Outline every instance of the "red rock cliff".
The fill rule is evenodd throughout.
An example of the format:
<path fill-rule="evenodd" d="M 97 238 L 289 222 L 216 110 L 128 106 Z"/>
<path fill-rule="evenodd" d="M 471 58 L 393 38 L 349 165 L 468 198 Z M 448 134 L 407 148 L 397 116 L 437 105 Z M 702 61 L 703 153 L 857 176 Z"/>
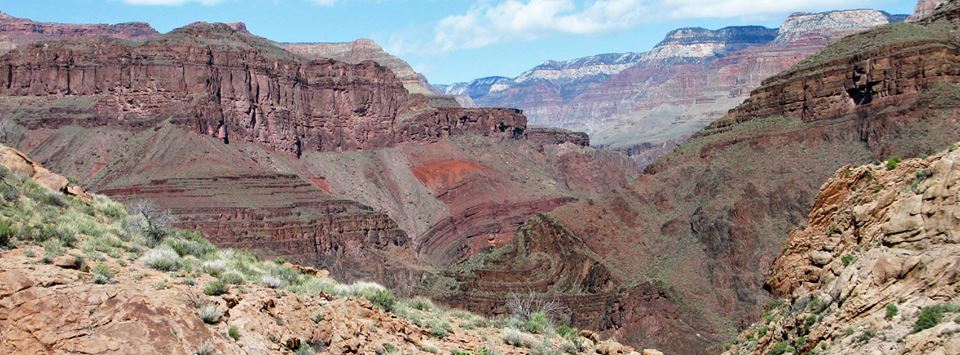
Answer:
<path fill-rule="evenodd" d="M 526 126 L 525 118 L 518 110 L 431 108 L 423 96 L 409 94 L 391 71 L 371 61 L 353 65 L 331 60 L 308 61 L 274 46 L 271 42 L 245 34 L 223 24 L 194 24 L 140 45 L 103 38 L 78 42 L 43 43 L 19 49 L 0 58 L 0 94 L 8 96 L 88 96 L 96 99 L 94 113 L 98 124 L 126 123 L 167 118 L 224 141 L 242 140 L 260 143 L 277 150 L 298 154 L 305 150 L 335 151 L 382 147 L 405 141 L 434 141 L 450 134 L 474 133 L 510 137 L 522 137 Z"/>

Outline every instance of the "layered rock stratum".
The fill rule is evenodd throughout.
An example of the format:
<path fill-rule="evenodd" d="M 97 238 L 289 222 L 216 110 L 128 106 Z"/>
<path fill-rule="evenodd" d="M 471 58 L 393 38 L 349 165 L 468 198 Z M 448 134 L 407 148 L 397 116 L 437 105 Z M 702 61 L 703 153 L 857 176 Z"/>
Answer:
<path fill-rule="evenodd" d="M 38 22 L 23 18 L 19 18 L 0 12 L 0 53 L 4 53 L 17 47 L 44 40 L 71 38 L 92 38 L 102 36 L 132 40 L 153 38 L 161 35 L 147 23 L 126 23 L 109 25 L 103 24 L 70 24 Z"/>
<path fill-rule="evenodd" d="M 960 151 L 951 149 L 926 158 L 857 167 L 844 167 L 823 185 L 805 224 L 791 232 L 781 253 L 773 262 L 766 287 L 784 300 L 770 305 L 762 320 L 741 334 L 730 354 L 767 354 L 773 352 L 852 354 L 875 353 L 894 354 L 951 354 L 960 352 L 960 339 L 955 334 L 960 332 L 960 297 L 958 293 L 960 253 L 957 237 L 959 210 L 956 202 L 960 177 Z"/>
<path fill-rule="evenodd" d="M 647 156 L 664 154 L 664 149 L 645 150 L 644 147 L 676 146 L 679 141 L 725 115 L 726 111 L 740 104 L 764 80 L 784 70 L 842 37 L 889 23 L 902 21 L 904 17 L 873 10 L 851 10 L 820 13 L 799 13 L 791 15 L 778 30 L 754 26 L 729 27 L 718 30 L 695 28 L 679 29 L 668 34 L 664 40 L 649 52 L 598 55 L 562 62 L 548 62 L 513 78 L 492 77 L 438 88 L 449 94 L 469 95 L 480 106 L 518 107 L 524 110 L 532 126 L 560 127 L 590 133 L 592 144 L 616 148 Z"/>

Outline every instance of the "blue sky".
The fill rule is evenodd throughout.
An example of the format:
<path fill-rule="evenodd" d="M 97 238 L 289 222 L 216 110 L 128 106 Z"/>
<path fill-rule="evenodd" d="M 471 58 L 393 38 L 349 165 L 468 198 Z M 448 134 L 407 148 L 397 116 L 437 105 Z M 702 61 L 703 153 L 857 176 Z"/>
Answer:
<path fill-rule="evenodd" d="M 716 29 L 724 26 L 754 24 L 775 27 L 791 12 L 860 8 L 872 8 L 894 13 L 912 13 L 916 0 L 56 0 L 0 0 L 0 10 L 15 16 L 50 22 L 87 23 L 147 22 L 162 32 L 196 21 L 221 22 L 243 21 L 253 33 L 278 41 L 293 42 L 321 42 L 348 41 L 358 38 L 372 38 L 393 53 L 405 59 L 435 83 L 450 83 L 493 75 L 514 76 L 549 59 L 560 60 L 602 53 L 648 50 L 663 38 L 665 33 L 674 28 L 696 26 Z"/>

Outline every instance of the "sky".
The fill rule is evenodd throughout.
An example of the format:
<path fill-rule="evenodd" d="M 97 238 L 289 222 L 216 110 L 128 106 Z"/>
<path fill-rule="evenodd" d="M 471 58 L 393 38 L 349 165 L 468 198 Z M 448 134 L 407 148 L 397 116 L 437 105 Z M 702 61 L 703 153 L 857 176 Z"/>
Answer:
<path fill-rule="evenodd" d="M 911 14 L 917 0 L 0 0 L 0 10 L 14 16 L 47 22 L 91 23 L 148 22 L 162 33 L 196 21 L 219 22 L 244 21 L 252 33 L 280 42 L 340 42 L 363 38 L 373 38 L 390 52 L 406 60 L 433 83 L 455 83 L 495 75 L 513 77 L 548 60 L 564 60 L 597 54 L 646 51 L 658 43 L 669 30 L 684 27 L 703 27 L 713 29 L 736 25 L 763 25 L 775 29 L 791 12 L 870 8 L 900 14 Z"/>

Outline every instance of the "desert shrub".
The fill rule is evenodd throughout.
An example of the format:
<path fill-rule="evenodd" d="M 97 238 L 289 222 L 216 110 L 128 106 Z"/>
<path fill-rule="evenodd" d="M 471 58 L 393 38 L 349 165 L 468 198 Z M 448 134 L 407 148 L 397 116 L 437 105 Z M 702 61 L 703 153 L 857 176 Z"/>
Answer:
<path fill-rule="evenodd" d="M 395 297 L 391 291 L 385 289 L 381 289 L 371 293 L 364 295 L 364 297 L 376 306 L 388 312 L 393 311 L 395 307 L 397 302 Z"/>
<path fill-rule="evenodd" d="M 229 271 L 222 274 L 219 279 L 225 283 L 231 285 L 243 285 L 245 282 L 243 275 L 237 272 L 233 271 Z"/>
<path fill-rule="evenodd" d="M 575 337 L 577 334 L 577 330 L 578 329 L 567 326 L 565 326 L 561 325 L 563 326 L 558 326 L 555 330 L 557 334 L 558 335 L 566 339 L 570 339 L 571 337 Z"/>
<path fill-rule="evenodd" d="M 758 329 L 757 335 L 761 338 L 766 335 L 766 334 L 769 330 L 768 326 L 764 325 Z"/>
<path fill-rule="evenodd" d="M 93 277 L 92 281 L 97 284 L 104 284 L 109 283 L 112 279 L 114 275 L 114 271 L 106 264 L 101 262 L 94 265 L 92 269 Z"/>
<path fill-rule="evenodd" d="M 182 259 L 177 252 L 169 248 L 161 247 L 163 248 L 153 249 L 149 251 L 141 258 L 141 262 L 148 267 L 161 271 L 173 271 L 178 270 L 181 266 Z"/>
<path fill-rule="evenodd" d="M 774 345 L 771 349 L 770 354 L 773 355 L 781 355 L 787 353 L 792 353 L 796 351 L 794 347 L 790 343 L 786 341 L 780 341 Z"/>
<path fill-rule="evenodd" d="M 856 261 L 856 257 L 852 255 L 848 254 L 846 254 L 841 257 L 841 261 L 844 266 L 848 266 L 854 262 Z"/>
<path fill-rule="evenodd" d="M 436 337 L 441 338 L 448 336 L 449 332 L 452 331 L 452 326 L 447 322 L 443 320 L 439 319 L 434 319 L 429 322 L 429 329 L 430 334 Z"/>
<path fill-rule="evenodd" d="M 531 335 L 523 332 L 518 329 L 514 328 L 506 328 L 501 332 L 501 336 L 506 344 L 518 347 L 532 348 L 536 342 L 535 338 Z"/>
<path fill-rule="evenodd" d="M 211 296 L 217 296 L 225 294 L 227 291 L 227 287 L 224 281 L 219 279 L 217 279 L 208 283 L 204 288 L 204 294 Z"/>
<path fill-rule="evenodd" d="M 12 244 L 12 238 L 16 237 L 19 231 L 10 220 L 0 220 L 0 247 L 6 247 Z"/>
<path fill-rule="evenodd" d="M 434 307 L 433 302 L 428 299 L 421 297 L 416 297 L 410 301 L 410 306 L 415 309 L 421 311 L 431 311 Z"/>
<path fill-rule="evenodd" d="M 551 327 L 550 321 L 547 317 L 543 312 L 534 312 L 523 324 L 523 330 L 528 331 L 526 332 L 537 334 L 541 334 Z"/>
<path fill-rule="evenodd" d="M 198 313 L 200 317 L 205 323 L 210 324 L 214 324 L 218 323 L 222 315 L 222 312 L 216 304 L 211 303 L 205 305 L 200 308 Z"/>
<path fill-rule="evenodd" d="M 885 318 L 888 320 L 892 320 L 899 312 L 898 306 L 893 303 L 891 303 L 886 306 L 886 311 Z"/>
<path fill-rule="evenodd" d="M 231 338 L 235 340 L 235 341 L 238 340 L 240 336 L 239 329 L 236 325 L 231 325 L 228 330 L 228 334 Z"/>
<path fill-rule="evenodd" d="M 163 245 L 169 247 L 177 252 L 181 257 L 191 255 L 202 258 L 216 251 L 216 247 L 197 233 L 184 233 L 182 238 L 170 238 L 163 241 Z"/>
<path fill-rule="evenodd" d="M 261 278 L 261 284 L 269 288 L 281 288 L 285 286 L 285 282 L 279 278 L 271 275 L 263 275 Z"/>
<path fill-rule="evenodd" d="M 960 306 L 949 304 L 942 304 L 940 305 L 929 306 L 923 308 L 917 320 L 913 326 L 913 333 L 925 330 L 933 327 L 939 324 L 942 320 L 945 313 L 955 312 L 960 311 Z"/>
<path fill-rule="evenodd" d="M 817 297 L 812 297 L 806 307 L 809 311 L 814 313 L 819 314 L 826 310 L 829 306 L 829 304 Z"/>
<path fill-rule="evenodd" d="M 169 211 L 160 209 L 148 202 L 139 202 L 130 206 L 129 213 L 130 217 L 127 221 L 127 229 L 133 233 L 138 233 L 142 235 L 146 244 L 151 247 L 155 247 L 161 243 L 166 237 L 172 233 L 172 225 L 175 219 Z"/>
<path fill-rule="evenodd" d="M 220 276 L 228 267 L 226 261 L 222 260 L 212 260 L 203 262 L 201 267 L 203 271 L 215 277 Z"/>
<path fill-rule="evenodd" d="M 898 157 L 895 156 L 888 159 L 885 164 L 887 170 L 892 170 L 896 169 L 901 161 L 902 160 Z"/>
<path fill-rule="evenodd" d="M 61 241 L 57 239 L 52 239 L 43 242 L 42 246 L 47 257 L 53 257 L 58 256 L 63 254 L 63 245 Z"/>
<path fill-rule="evenodd" d="M 211 342 L 207 341 L 203 341 L 199 346 L 196 352 L 194 353 L 197 355 L 212 355 L 215 353 L 214 350 L 214 346 Z"/>
<path fill-rule="evenodd" d="M 869 341 L 875 337 L 877 332 L 872 329 L 867 329 L 860 333 L 854 341 L 859 344 L 860 343 L 865 343 Z"/>
<path fill-rule="evenodd" d="M 314 322 L 315 323 L 320 323 L 324 318 L 324 314 L 321 310 L 314 315 L 312 319 Z"/>

